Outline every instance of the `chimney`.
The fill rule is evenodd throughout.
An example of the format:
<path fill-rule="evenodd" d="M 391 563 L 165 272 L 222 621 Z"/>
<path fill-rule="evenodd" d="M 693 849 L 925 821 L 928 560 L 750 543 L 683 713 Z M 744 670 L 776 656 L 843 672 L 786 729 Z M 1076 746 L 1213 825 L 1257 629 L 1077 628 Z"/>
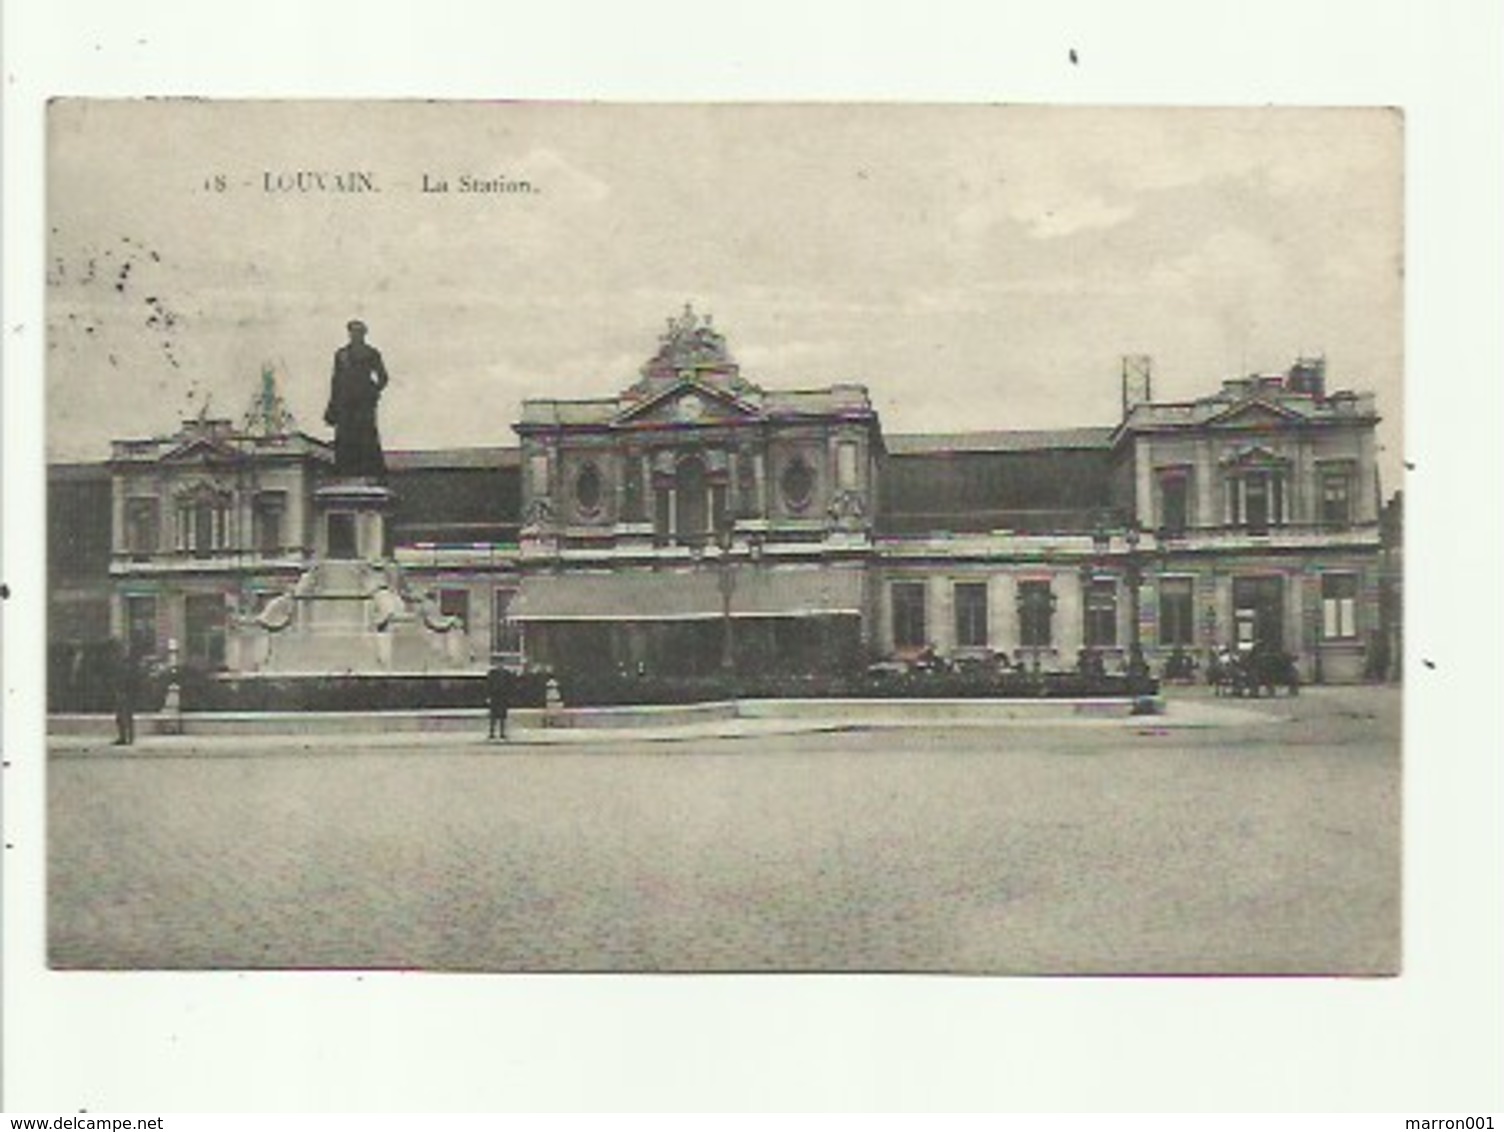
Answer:
<path fill-rule="evenodd" d="M 1288 373 L 1287 389 L 1291 392 L 1309 395 L 1315 400 L 1325 399 L 1325 360 L 1324 356 L 1298 358 Z"/>

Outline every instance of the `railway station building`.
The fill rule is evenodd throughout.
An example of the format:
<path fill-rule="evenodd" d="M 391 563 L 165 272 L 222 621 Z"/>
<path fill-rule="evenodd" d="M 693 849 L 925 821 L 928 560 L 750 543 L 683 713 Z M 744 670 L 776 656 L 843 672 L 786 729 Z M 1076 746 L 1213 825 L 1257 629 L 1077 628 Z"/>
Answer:
<path fill-rule="evenodd" d="M 640 371 L 586 400 L 526 399 L 494 447 L 387 453 L 388 479 L 369 495 L 373 527 L 334 479 L 331 445 L 292 421 L 268 372 L 242 419 L 192 418 L 158 436 L 115 440 L 107 460 L 49 468 L 49 640 L 58 647 L 119 636 L 145 653 L 233 673 L 276 667 L 283 639 L 265 612 L 288 595 L 305 596 L 321 559 L 363 558 L 396 599 L 355 616 L 354 632 L 382 633 L 381 608 L 443 630 L 442 649 L 374 653 L 355 664 L 400 671 L 483 671 L 493 658 L 568 671 L 599 666 L 669 675 L 717 669 L 811 671 L 926 655 L 1067 669 L 1089 648 L 1114 670 L 1138 648 L 1156 673 L 1171 657 L 1263 641 L 1296 655 L 1304 679 L 1342 683 L 1371 675 L 1374 641 L 1387 638 L 1380 592 L 1394 560 L 1382 553 L 1373 396 L 1328 387 L 1324 360 L 1300 359 L 1285 372 L 1224 380 L 1184 403 L 1125 394 L 1120 420 L 1053 430 L 1010 430 L 1001 418 L 973 431 L 941 434 L 887 433 L 861 384 L 775 390 L 743 371 L 713 320 L 688 310 L 669 321 Z"/>

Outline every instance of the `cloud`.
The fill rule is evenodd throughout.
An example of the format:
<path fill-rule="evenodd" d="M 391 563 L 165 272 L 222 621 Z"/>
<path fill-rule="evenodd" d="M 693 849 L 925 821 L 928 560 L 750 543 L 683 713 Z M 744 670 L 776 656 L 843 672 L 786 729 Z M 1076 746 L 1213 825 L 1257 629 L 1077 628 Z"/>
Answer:
<path fill-rule="evenodd" d="M 1036 239 L 1052 239 L 1071 235 L 1085 230 L 1111 228 L 1132 217 L 1136 209 L 1125 204 L 1112 204 L 1099 198 L 1084 198 L 1076 201 L 1070 201 L 1017 217 Z"/>

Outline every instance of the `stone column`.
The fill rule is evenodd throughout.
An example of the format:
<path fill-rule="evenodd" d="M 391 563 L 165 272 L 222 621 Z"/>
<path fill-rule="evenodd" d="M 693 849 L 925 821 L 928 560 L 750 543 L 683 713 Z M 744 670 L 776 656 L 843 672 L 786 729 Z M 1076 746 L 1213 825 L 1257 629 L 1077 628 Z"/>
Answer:
<path fill-rule="evenodd" d="M 1019 635 L 1017 628 L 1016 586 L 1012 573 L 998 572 L 989 577 L 988 594 L 988 638 L 991 649 L 995 652 L 1006 652 L 1011 659 L 1018 645 Z"/>
<path fill-rule="evenodd" d="M 1082 576 L 1078 570 L 1056 571 L 1052 577 L 1052 591 L 1058 598 L 1053 622 L 1054 646 L 1058 664 L 1067 667 L 1073 663 L 1076 654 L 1083 645 L 1084 591 Z"/>
<path fill-rule="evenodd" d="M 928 581 L 927 637 L 941 655 L 948 655 L 955 649 L 953 577 L 945 575 L 931 577 Z"/>
<path fill-rule="evenodd" d="M 1210 443 L 1204 440 L 1198 440 L 1195 447 L 1194 464 L 1194 499 L 1187 501 L 1192 513 L 1187 517 L 1191 527 L 1215 525 L 1219 523 L 1218 516 L 1220 512 L 1216 504 L 1220 487 L 1216 473 L 1216 467 Z"/>

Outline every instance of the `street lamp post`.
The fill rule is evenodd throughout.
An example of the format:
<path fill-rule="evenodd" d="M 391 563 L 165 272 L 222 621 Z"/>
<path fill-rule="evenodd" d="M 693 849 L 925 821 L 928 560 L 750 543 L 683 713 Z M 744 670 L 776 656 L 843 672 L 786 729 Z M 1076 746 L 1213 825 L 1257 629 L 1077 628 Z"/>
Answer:
<path fill-rule="evenodd" d="M 1206 662 L 1209 669 L 1216 652 L 1217 640 L 1218 618 L 1216 608 L 1213 603 L 1208 603 L 1205 607 L 1202 620 L 1203 634 L 1206 652 Z"/>
<path fill-rule="evenodd" d="M 734 556 L 735 519 L 729 514 L 715 526 L 714 538 L 718 553 L 718 569 L 717 580 L 721 603 L 721 620 L 722 624 L 720 669 L 724 676 L 732 676 L 736 668 L 732 612 L 734 595 L 737 587 L 737 566 Z M 755 563 L 760 557 L 762 536 L 757 532 L 750 532 L 746 541 L 746 557 Z"/>
<path fill-rule="evenodd" d="M 1126 532 L 1127 558 L 1127 579 L 1129 587 L 1130 609 L 1130 651 L 1127 670 L 1131 688 L 1136 690 L 1146 684 L 1149 676 L 1149 668 L 1143 652 L 1141 625 L 1141 589 L 1143 581 L 1143 563 L 1140 548 L 1141 533 L 1136 523 L 1130 524 Z"/>
<path fill-rule="evenodd" d="M 731 556 L 734 528 L 734 521 L 728 515 L 716 526 L 714 534 L 718 553 L 718 585 L 721 601 L 722 633 L 720 667 L 722 674 L 729 677 L 734 671 L 734 647 L 732 621 L 732 603 L 736 582 Z"/>

